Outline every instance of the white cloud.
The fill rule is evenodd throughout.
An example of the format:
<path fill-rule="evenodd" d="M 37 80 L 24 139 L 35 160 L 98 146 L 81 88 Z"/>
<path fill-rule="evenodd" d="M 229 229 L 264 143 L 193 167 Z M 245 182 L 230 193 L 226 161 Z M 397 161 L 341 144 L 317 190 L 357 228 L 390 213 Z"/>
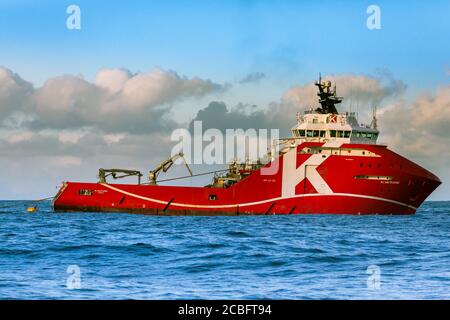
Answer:
<path fill-rule="evenodd" d="M 125 69 L 101 69 L 97 74 L 95 80 L 95 84 L 100 87 L 107 89 L 110 93 L 114 94 L 120 92 L 125 84 L 132 76 L 131 72 Z"/>
<path fill-rule="evenodd" d="M 0 66 L 0 125 L 7 117 L 16 112 L 21 110 L 26 106 L 29 95 L 31 95 L 33 91 L 33 87 L 31 83 L 25 81 L 18 75 L 14 73 L 10 70 L 4 67 Z"/>
<path fill-rule="evenodd" d="M 418 96 L 411 104 L 404 101 L 389 105 L 381 110 L 380 115 L 380 123 L 382 132 L 391 143 L 397 148 L 403 150 L 406 154 L 415 155 L 422 157 L 436 158 L 437 153 L 441 155 L 446 154 L 446 158 L 450 163 L 450 125 L 450 86 L 445 86 L 437 89 L 435 93 Z"/>
<path fill-rule="evenodd" d="M 122 134 L 107 134 L 103 136 L 104 141 L 108 144 L 118 143 L 119 142 L 125 138 L 126 134 L 120 133 Z"/>
<path fill-rule="evenodd" d="M 63 167 L 69 167 L 76 166 L 80 166 L 82 162 L 80 158 L 72 156 L 59 156 L 51 158 L 51 162 L 58 166 Z"/>
<path fill-rule="evenodd" d="M 226 105 L 222 102 L 212 102 L 206 107 L 198 112 L 194 120 L 202 120 L 205 127 L 222 129 L 229 128 L 277 128 L 281 130 L 281 134 L 285 135 L 290 133 L 290 128 L 295 125 L 297 111 L 302 113 L 305 108 L 318 108 L 319 104 L 317 93 L 317 87 L 312 82 L 307 84 L 293 87 L 288 89 L 282 94 L 281 101 L 271 103 L 265 111 L 243 104 L 239 104 L 233 108 L 228 109 Z M 361 113 L 370 111 L 374 104 L 378 106 L 390 98 L 401 96 L 407 86 L 403 82 L 396 80 L 387 71 L 382 71 L 378 77 L 361 75 L 343 75 L 325 76 L 322 80 L 331 80 L 333 84 L 337 84 L 338 95 L 343 96 L 345 101 L 358 98 L 361 107 L 359 111 Z M 339 111 L 344 111 L 345 107 L 337 105 Z"/>
<path fill-rule="evenodd" d="M 223 87 L 214 83 L 209 80 L 203 80 L 197 77 L 189 79 L 188 78 L 179 76 L 176 72 L 156 69 L 151 72 L 136 75 L 129 79 L 124 85 L 122 91 L 122 99 L 127 101 L 127 107 L 132 108 L 144 108 L 148 106 L 152 106 L 161 105 L 176 100 L 177 98 L 189 96 L 200 97 L 212 92 L 217 91 Z"/>
<path fill-rule="evenodd" d="M 63 143 L 67 143 L 74 144 L 78 143 L 78 141 L 87 133 L 83 132 L 67 131 L 63 131 L 58 133 L 58 140 Z"/>
<path fill-rule="evenodd" d="M 213 93 L 225 90 L 228 86 L 215 83 L 210 80 L 196 77 L 188 78 L 170 70 L 156 69 L 149 72 L 132 75 L 127 69 L 103 69 L 98 72 L 93 84 L 79 76 L 65 75 L 48 79 L 41 88 L 34 89 L 31 85 L 9 70 L 4 68 L 0 68 L 0 116 L 5 119 L 4 123 L 12 123 L 13 112 L 23 113 L 22 122 L 28 123 L 29 128 L 38 129 L 76 129 L 89 127 L 106 131 L 122 132 L 133 131 L 145 131 L 149 132 L 166 128 L 173 123 L 168 119 L 164 119 L 164 115 L 168 112 L 170 104 L 185 98 L 200 98 Z"/>
<path fill-rule="evenodd" d="M 437 89 L 434 93 L 418 96 L 413 102 L 399 101 L 387 106 L 380 111 L 379 122 L 381 134 L 380 140 L 388 143 L 390 149 L 403 155 L 426 168 L 438 176 L 443 181 L 443 185 L 432 195 L 436 199 L 448 199 L 448 188 L 446 186 L 450 180 L 450 146 L 450 86 L 445 86 Z"/>
<path fill-rule="evenodd" d="M 383 99 L 403 93 L 407 86 L 401 81 L 393 79 L 390 74 L 383 72 L 380 77 L 360 75 L 353 75 L 347 74 L 339 75 L 325 76 L 323 80 L 329 80 L 337 86 L 337 95 L 344 97 L 346 102 L 353 100 L 357 100 L 361 105 L 368 104 L 380 103 Z M 298 107 L 307 107 L 318 106 L 317 88 L 313 82 L 306 85 L 293 87 L 285 92 L 282 99 L 285 104 L 292 104 Z"/>
<path fill-rule="evenodd" d="M 7 137 L 7 141 L 11 144 L 16 144 L 21 142 L 28 141 L 32 139 L 34 135 L 34 133 L 30 131 L 25 131 L 23 132 L 18 132 L 11 135 Z"/>

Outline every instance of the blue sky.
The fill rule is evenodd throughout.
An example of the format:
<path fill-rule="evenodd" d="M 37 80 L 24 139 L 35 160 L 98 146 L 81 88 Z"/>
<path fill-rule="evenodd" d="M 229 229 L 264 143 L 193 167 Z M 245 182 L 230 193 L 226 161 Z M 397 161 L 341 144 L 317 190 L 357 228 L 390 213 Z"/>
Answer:
<path fill-rule="evenodd" d="M 450 5 L 449 1 L 377 1 L 382 13 L 382 30 L 370 30 L 366 28 L 366 8 L 373 2 L 357 1 L 296 1 L 127 1 L 0 1 L 0 37 L 3 49 L 0 53 L 1 63 L 38 85 L 49 77 L 67 73 L 84 75 L 90 79 L 100 67 L 125 67 L 133 71 L 147 70 L 155 66 L 176 70 L 182 74 L 192 74 L 221 81 L 228 81 L 254 70 L 265 72 L 287 83 L 309 80 L 320 71 L 330 73 L 369 73 L 379 68 L 387 68 L 399 78 L 408 80 L 408 85 L 417 89 L 431 87 L 448 80 L 444 70 L 448 62 L 450 49 L 448 16 Z M 66 9 L 69 4 L 79 4 L 82 15 L 82 30 L 70 31 L 65 28 Z"/>
<path fill-rule="evenodd" d="M 450 132 L 446 128 L 450 118 L 450 42 L 449 1 L 235 1 L 231 0 L 151 1 L 56 1 L 0 0 L 0 81 L 16 81 L 15 73 L 27 83 L 19 82 L 18 98 L 0 90 L 0 103 L 5 99 L 11 104 L 3 112 L 0 104 L 0 118 L 10 116 L 11 110 L 27 111 L 29 106 L 20 99 L 28 93 L 50 104 L 60 98 L 51 91 L 75 94 L 84 88 L 76 79 L 59 77 L 63 75 L 81 76 L 93 85 L 99 70 L 119 68 L 129 70 L 130 74 L 145 73 L 161 67 L 160 77 L 173 80 L 172 69 L 179 77 L 175 82 L 187 83 L 195 76 L 206 93 L 200 97 L 195 92 L 164 95 L 162 108 L 170 106 L 165 116 L 188 122 L 195 117 L 197 112 L 215 100 L 223 101 L 230 108 L 239 104 L 255 104 L 264 111 L 274 102 L 278 104 L 290 88 L 307 85 L 317 78 L 318 74 L 342 76 L 341 80 L 349 79 L 348 75 L 369 77 L 358 80 L 367 81 L 381 74 L 387 75 L 408 87 L 401 96 L 389 95 L 379 107 L 398 111 L 404 102 L 410 109 L 411 119 L 395 119 L 399 124 L 385 118 L 386 135 L 382 137 L 392 148 L 436 173 L 444 182 L 431 199 L 449 199 L 450 187 Z M 40 127 L 11 128 L 0 123 L 0 177 L 7 177 L 9 184 L 0 184 L 0 198 L 20 199 L 47 196 L 42 190 L 51 190 L 64 179 L 93 180 L 98 167 L 110 165 L 144 167 L 157 163 L 168 154 L 150 154 L 120 155 L 124 148 L 140 150 L 146 141 L 159 141 L 160 137 L 133 132 L 133 123 L 124 121 L 122 131 L 99 122 L 86 130 L 86 119 L 74 129 L 78 114 L 70 114 L 59 120 L 71 127 L 57 127 L 51 122 L 53 114 L 42 106 L 34 108 L 45 118 Z M 66 8 L 73 3 L 81 8 L 81 30 L 67 30 L 66 25 Z M 369 30 L 366 26 L 368 5 L 377 4 L 381 10 L 381 30 Z M 436 112 L 436 120 L 432 122 L 417 99 L 424 94 L 438 97 L 429 103 L 431 112 Z M 251 74 L 265 74 L 260 81 L 244 85 L 240 80 Z M 109 141 L 104 146 L 94 145 L 92 150 L 82 149 L 83 138 L 89 143 Z M 93 107 L 93 115 L 103 116 L 99 106 L 87 104 L 83 107 Z M 287 128 L 295 121 L 295 109 L 286 123 Z M 432 142 L 432 152 L 424 152 L 428 144 Z M 133 119 L 138 121 L 149 114 L 143 113 Z M 405 121 L 415 121 L 417 128 L 412 132 L 413 125 Z M 436 128 L 446 132 L 436 137 Z M 161 137 L 168 137 L 171 132 L 162 132 Z M 30 182 L 25 188 L 22 182 L 25 178 Z M 114 71 L 114 78 L 125 76 Z M 433 152 L 439 152 L 443 155 L 437 158 Z M 27 82 L 33 83 L 34 88 L 30 89 Z"/>

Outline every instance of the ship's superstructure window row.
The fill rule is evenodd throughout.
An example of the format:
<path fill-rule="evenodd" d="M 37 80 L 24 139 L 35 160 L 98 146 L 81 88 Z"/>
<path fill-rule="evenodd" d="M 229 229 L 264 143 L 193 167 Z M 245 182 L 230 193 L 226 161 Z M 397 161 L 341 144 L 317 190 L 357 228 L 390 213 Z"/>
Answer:
<path fill-rule="evenodd" d="M 351 138 L 376 140 L 378 136 L 378 133 L 368 132 L 364 132 L 344 130 L 328 130 L 330 131 L 322 130 L 305 130 L 300 129 L 296 130 L 293 130 L 294 137 L 301 138 L 323 138 L 327 137 L 334 138 Z"/>
<path fill-rule="evenodd" d="M 375 157 L 381 157 L 375 153 L 365 149 L 355 148 L 344 148 L 322 147 L 305 147 L 298 152 L 301 154 L 316 154 L 318 153 L 326 155 L 352 156 Z"/>

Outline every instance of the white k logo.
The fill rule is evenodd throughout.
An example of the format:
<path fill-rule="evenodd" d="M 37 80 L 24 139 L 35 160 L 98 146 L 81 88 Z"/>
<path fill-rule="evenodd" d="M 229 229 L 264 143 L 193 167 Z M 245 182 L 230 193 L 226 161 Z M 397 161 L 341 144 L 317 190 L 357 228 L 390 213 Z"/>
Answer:
<path fill-rule="evenodd" d="M 297 157 L 297 148 L 293 148 L 283 155 L 282 189 L 282 197 L 291 197 L 295 196 L 295 189 L 298 184 L 306 178 L 307 178 L 319 194 L 332 194 L 333 192 L 321 175 L 317 172 L 316 168 L 328 158 L 320 154 L 313 154 L 303 163 L 298 168 L 296 167 Z"/>

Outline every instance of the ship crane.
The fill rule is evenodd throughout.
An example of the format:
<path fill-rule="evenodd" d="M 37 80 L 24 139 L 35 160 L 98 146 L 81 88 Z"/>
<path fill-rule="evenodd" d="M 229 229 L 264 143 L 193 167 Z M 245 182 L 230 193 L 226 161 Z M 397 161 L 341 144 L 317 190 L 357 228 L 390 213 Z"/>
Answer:
<path fill-rule="evenodd" d="M 107 183 L 106 179 L 109 175 L 110 176 L 115 179 L 119 179 L 132 176 L 137 176 L 138 178 L 138 184 L 141 184 L 141 177 L 143 176 L 141 172 L 137 170 L 117 169 L 105 169 L 101 168 L 100 167 L 98 176 L 99 180 L 99 183 L 103 183 L 105 184 Z"/>
<path fill-rule="evenodd" d="M 167 159 L 162 162 L 153 170 L 149 172 L 149 184 L 155 185 L 158 183 L 156 182 L 158 175 L 162 172 L 167 172 L 177 159 L 181 158 L 186 166 L 186 167 L 189 172 L 190 176 L 194 176 L 184 157 L 184 155 L 182 151 Z"/>

